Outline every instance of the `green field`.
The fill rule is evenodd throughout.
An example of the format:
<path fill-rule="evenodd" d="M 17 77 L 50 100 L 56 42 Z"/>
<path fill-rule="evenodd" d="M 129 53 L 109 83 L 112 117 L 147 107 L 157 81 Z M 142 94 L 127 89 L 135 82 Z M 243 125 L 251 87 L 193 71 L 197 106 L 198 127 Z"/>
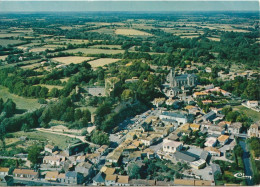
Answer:
<path fill-rule="evenodd" d="M 0 45 L 1 45 L 5 47 L 9 45 L 11 45 L 23 43 L 23 41 L 19 40 L 14 40 L 4 39 L 0 39 Z"/>
<path fill-rule="evenodd" d="M 121 46 L 119 45 L 93 45 L 95 46 L 90 46 L 90 48 L 103 48 L 101 47 L 105 48 L 114 49 L 112 48 L 121 49 Z"/>
<path fill-rule="evenodd" d="M 242 112 L 249 117 L 255 122 L 260 120 L 260 113 L 245 107 L 241 105 L 240 106 L 236 106 L 235 109 L 236 109 L 241 112 Z"/>
<path fill-rule="evenodd" d="M 100 53 L 107 54 L 115 54 L 124 53 L 124 50 L 119 50 L 105 49 L 101 49 L 85 48 L 77 48 L 79 49 L 66 50 L 62 52 L 75 53 L 76 53 L 80 52 L 86 54 L 102 54 Z"/>
<path fill-rule="evenodd" d="M 5 101 L 9 98 L 13 100 L 16 104 L 17 108 L 18 109 L 33 110 L 37 108 L 40 108 L 40 104 L 38 103 L 37 99 L 30 99 L 18 96 L 10 93 L 6 87 L 0 86 L 0 98 L 3 98 L 4 102 Z"/>
<path fill-rule="evenodd" d="M 78 141 L 78 139 L 76 139 L 61 135 L 53 134 L 45 132 L 36 131 L 26 132 L 21 131 L 13 133 L 12 133 L 14 136 L 15 137 L 25 136 L 29 138 L 30 139 L 42 141 L 50 144 L 56 145 L 60 148 L 63 149 L 67 148 L 68 145 Z"/>

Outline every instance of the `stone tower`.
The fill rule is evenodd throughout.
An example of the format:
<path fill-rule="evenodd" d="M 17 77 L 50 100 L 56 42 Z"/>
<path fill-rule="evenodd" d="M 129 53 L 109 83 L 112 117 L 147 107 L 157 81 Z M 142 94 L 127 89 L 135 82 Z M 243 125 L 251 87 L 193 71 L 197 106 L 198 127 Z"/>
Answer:
<path fill-rule="evenodd" d="M 175 87 L 176 86 L 175 79 L 175 71 L 173 67 L 170 71 L 169 75 L 169 79 L 170 87 Z"/>

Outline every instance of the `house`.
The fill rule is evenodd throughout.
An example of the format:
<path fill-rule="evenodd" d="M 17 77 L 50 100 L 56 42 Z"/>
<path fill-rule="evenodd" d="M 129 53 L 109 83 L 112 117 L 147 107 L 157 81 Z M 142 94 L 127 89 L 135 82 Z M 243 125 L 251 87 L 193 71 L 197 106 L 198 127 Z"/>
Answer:
<path fill-rule="evenodd" d="M 260 121 L 259 121 L 256 123 L 252 124 L 248 130 L 248 136 L 251 137 L 256 137 L 260 138 L 260 127 L 259 129 L 260 125 Z"/>
<path fill-rule="evenodd" d="M 74 171 L 69 171 L 65 173 L 65 183 L 74 185 L 78 184 L 82 184 L 83 180 L 83 175 Z"/>
<path fill-rule="evenodd" d="M 247 101 L 247 105 L 248 107 L 252 107 L 253 108 L 258 106 L 258 101 Z"/>
<path fill-rule="evenodd" d="M 93 165 L 91 163 L 87 162 L 83 162 L 79 163 L 75 168 L 75 171 L 79 173 L 83 174 L 83 175 L 86 179 L 91 176 L 92 176 L 93 172 L 94 172 L 93 169 Z"/>
<path fill-rule="evenodd" d="M 103 166 L 100 170 L 100 172 L 104 173 L 106 175 L 113 175 L 114 174 L 116 169 L 114 168 L 110 168 L 106 166 Z"/>
<path fill-rule="evenodd" d="M 129 182 L 130 185 L 133 186 L 155 186 L 156 182 L 155 180 L 151 180 L 139 179 L 131 179 Z"/>
<path fill-rule="evenodd" d="M 187 112 L 190 114 L 196 115 L 200 113 L 199 108 L 195 106 L 189 105 L 184 108 L 189 111 Z"/>
<path fill-rule="evenodd" d="M 153 134 L 150 135 L 142 137 L 139 138 L 140 141 L 146 146 L 150 146 L 161 139 L 161 135 Z"/>
<path fill-rule="evenodd" d="M 86 147 L 88 146 L 87 143 L 75 143 L 77 144 L 69 145 L 64 151 L 64 153 L 68 156 L 74 155 L 79 153 L 85 150 Z"/>
<path fill-rule="evenodd" d="M 197 99 L 204 98 L 209 94 L 205 92 L 195 92 L 194 94 L 193 92 L 193 97 Z"/>
<path fill-rule="evenodd" d="M 114 185 L 121 186 L 129 186 L 130 185 L 129 182 L 129 176 L 125 176 L 119 175 L 118 174 L 116 184 Z"/>
<path fill-rule="evenodd" d="M 222 121 L 218 123 L 218 126 L 220 126 L 224 128 L 226 128 L 231 125 L 231 122 L 226 121 Z"/>
<path fill-rule="evenodd" d="M 178 128 L 180 129 L 178 129 L 182 134 L 183 135 L 189 135 L 190 134 L 192 130 L 190 129 L 190 125 L 191 124 L 187 123 L 185 124 Z"/>
<path fill-rule="evenodd" d="M 240 122 L 234 122 L 236 123 L 231 123 L 228 127 L 228 133 L 235 135 L 238 135 L 240 132 L 242 127 L 242 123 Z"/>
<path fill-rule="evenodd" d="M 220 135 L 217 139 L 221 145 L 225 145 L 228 141 L 229 140 L 229 136 L 227 135 Z"/>
<path fill-rule="evenodd" d="M 48 181 L 57 181 L 58 180 L 59 172 L 57 171 L 48 171 L 45 176 L 45 180 Z"/>
<path fill-rule="evenodd" d="M 173 141 L 168 139 L 164 139 L 163 142 L 163 151 L 167 153 L 173 153 L 177 151 L 180 151 L 182 148 L 183 144 L 181 142 Z"/>
<path fill-rule="evenodd" d="M 96 186 L 104 186 L 105 184 L 105 174 L 100 172 L 93 178 L 93 185 Z"/>
<path fill-rule="evenodd" d="M 61 183 L 65 183 L 65 179 L 66 179 L 65 173 L 60 173 L 57 177 L 57 181 Z"/>
<path fill-rule="evenodd" d="M 225 128 L 218 126 L 214 125 L 210 125 L 212 126 L 209 126 L 208 131 L 209 134 L 215 134 L 220 135 L 225 133 Z"/>
<path fill-rule="evenodd" d="M 101 156 L 99 152 L 95 153 L 89 154 L 86 154 L 85 158 L 91 162 L 95 164 L 98 164 L 100 160 Z"/>
<path fill-rule="evenodd" d="M 198 124 L 190 124 L 190 128 L 194 131 L 198 131 L 200 129 L 200 125 Z"/>
<path fill-rule="evenodd" d="M 198 156 L 190 153 L 186 151 L 176 151 L 176 152 L 172 154 L 174 155 L 172 155 L 176 162 L 181 162 L 190 163 L 195 161 L 198 160 Z"/>
<path fill-rule="evenodd" d="M 62 161 L 66 160 L 65 159 L 65 157 L 55 156 L 45 156 L 43 159 L 43 164 L 49 164 L 53 166 L 60 166 Z"/>
<path fill-rule="evenodd" d="M 38 172 L 33 171 L 35 170 L 25 169 L 16 169 L 13 171 L 13 175 L 14 177 L 25 178 L 37 178 L 38 176 Z"/>
<path fill-rule="evenodd" d="M 206 67 L 205 70 L 205 72 L 210 73 L 212 72 L 212 69 L 210 67 Z"/>
<path fill-rule="evenodd" d="M 213 137 L 208 137 L 210 138 L 207 138 L 206 142 L 203 144 L 207 147 L 214 147 L 217 143 L 217 139 Z"/>
<path fill-rule="evenodd" d="M 191 167 L 195 168 L 196 169 L 201 169 L 205 167 L 206 165 L 206 161 L 202 159 L 201 159 L 197 161 L 195 161 L 190 163 Z"/>
<path fill-rule="evenodd" d="M 121 157 L 122 151 L 120 151 L 114 150 L 113 152 L 109 153 L 107 157 L 106 158 L 107 161 L 113 163 L 118 163 L 118 162 Z"/>
<path fill-rule="evenodd" d="M 58 146 L 55 146 L 47 144 L 44 148 L 45 153 L 46 152 L 53 153 L 58 150 Z"/>
<path fill-rule="evenodd" d="M 158 107 L 162 105 L 165 101 L 167 99 L 163 98 L 155 98 L 152 103 L 154 106 Z"/>
<path fill-rule="evenodd" d="M 209 112 L 202 117 L 203 121 L 213 121 L 217 116 L 215 112 L 213 111 L 211 111 Z"/>
<path fill-rule="evenodd" d="M 156 179 L 156 186 L 174 186 L 174 185 L 173 181 L 157 181 Z"/>
<path fill-rule="evenodd" d="M 107 154 L 108 146 L 106 145 L 102 145 L 102 146 L 95 151 L 95 152 L 100 154 L 102 157 L 106 152 Z"/>
<path fill-rule="evenodd" d="M 170 98 L 166 100 L 165 104 L 169 106 L 171 106 L 175 103 L 179 101 L 175 99 Z"/>
<path fill-rule="evenodd" d="M 105 183 L 108 187 L 109 186 L 115 185 L 117 179 L 117 175 L 106 175 L 105 179 Z"/>
<path fill-rule="evenodd" d="M 82 156 L 77 156 L 76 159 L 77 164 L 78 163 L 85 162 L 86 160 L 86 156 L 84 155 L 80 155 Z"/>
<path fill-rule="evenodd" d="M 216 148 L 212 147 L 208 147 L 204 148 L 204 150 L 209 152 L 209 154 L 213 156 L 217 156 L 220 157 L 221 156 L 221 152 Z"/>
<path fill-rule="evenodd" d="M 9 169 L 9 168 L 4 167 L 0 167 L 0 176 L 4 176 L 8 175 Z"/>
<path fill-rule="evenodd" d="M 163 113 L 159 116 L 162 121 L 164 120 L 162 119 L 169 119 L 177 121 L 178 125 L 181 125 L 187 123 L 187 119 L 186 115 L 179 113 L 174 112 L 170 112 L 164 111 L 165 112 L 161 112 Z"/>
<path fill-rule="evenodd" d="M 203 100 L 202 103 L 203 105 L 207 105 L 212 104 L 212 100 Z"/>
<path fill-rule="evenodd" d="M 180 179 L 174 179 L 174 185 L 177 186 L 194 186 L 195 184 L 194 180 Z"/>
<path fill-rule="evenodd" d="M 201 180 L 185 179 L 175 179 L 174 181 L 174 185 L 179 186 L 212 186 L 213 184 L 213 182 L 209 180 Z"/>

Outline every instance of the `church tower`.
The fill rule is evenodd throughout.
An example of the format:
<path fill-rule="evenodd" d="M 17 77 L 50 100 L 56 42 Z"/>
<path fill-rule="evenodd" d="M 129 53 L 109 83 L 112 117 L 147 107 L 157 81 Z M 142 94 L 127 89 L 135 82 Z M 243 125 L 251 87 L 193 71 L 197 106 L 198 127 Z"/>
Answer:
<path fill-rule="evenodd" d="M 170 87 L 175 87 L 176 86 L 175 81 L 175 69 L 173 68 L 171 68 L 169 76 Z"/>

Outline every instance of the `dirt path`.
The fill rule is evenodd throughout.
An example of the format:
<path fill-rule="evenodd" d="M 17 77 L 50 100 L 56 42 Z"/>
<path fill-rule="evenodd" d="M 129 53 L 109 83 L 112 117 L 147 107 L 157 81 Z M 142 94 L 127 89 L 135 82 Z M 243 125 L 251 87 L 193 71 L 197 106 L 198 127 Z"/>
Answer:
<path fill-rule="evenodd" d="M 69 134 L 68 134 L 57 132 L 52 131 L 47 129 L 41 128 L 36 128 L 35 130 L 43 132 L 55 134 L 59 135 L 68 136 L 66 137 L 76 138 L 80 140 L 85 143 L 87 143 L 93 146 L 100 147 L 100 146 L 91 142 L 85 140 L 85 136 L 80 136 Z"/>

